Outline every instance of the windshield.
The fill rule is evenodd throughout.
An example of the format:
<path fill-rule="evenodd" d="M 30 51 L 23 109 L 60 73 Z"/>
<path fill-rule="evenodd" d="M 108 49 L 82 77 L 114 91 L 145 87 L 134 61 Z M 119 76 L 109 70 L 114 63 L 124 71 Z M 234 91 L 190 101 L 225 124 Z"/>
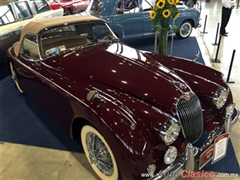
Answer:
<path fill-rule="evenodd" d="M 87 11 L 91 11 L 97 14 L 101 14 L 104 7 L 104 3 L 100 0 L 91 0 L 86 10 Z"/>
<path fill-rule="evenodd" d="M 14 16 L 12 9 L 10 5 L 2 5 L 4 6 L 0 6 L 0 26 L 3 25 L 11 23 L 15 21 Z"/>
<path fill-rule="evenodd" d="M 37 14 L 51 10 L 50 6 L 48 4 L 45 0 L 32 0 L 32 2 L 31 0 L 32 6 Z"/>
<path fill-rule="evenodd" d="M 83 47 L 101 43 L 109 42 L 117 38 L 114 34 L 110 29 L 106 23 L 102 22 L 87 22 L 83 23 L 79 23 L 68 25 L 64 25 L 48 29 L 44 32 L 42 34 L 40 38 L 41 39 L 41 43 L 40 47 L 42 47 L 41 53 L 43 58 L 45 58 L 51 56 L 71 50 L 79 49 Z"/>

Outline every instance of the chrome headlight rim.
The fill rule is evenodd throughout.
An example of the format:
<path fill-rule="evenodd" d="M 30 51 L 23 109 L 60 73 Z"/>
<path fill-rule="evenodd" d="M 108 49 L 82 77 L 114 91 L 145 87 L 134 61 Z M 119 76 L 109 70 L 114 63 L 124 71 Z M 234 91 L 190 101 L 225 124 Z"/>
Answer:
<path fill-rule="evenodd" d="M 147 173 L 152 175 L 152 173 L 153 175 L 156 170 L 156 165 L 154 164 L 149 164 L 147 168 Z"/>
<path fill-rule="evenodd" d="M 166 164 L 170 164 L 176 160 L 178 153 L 177 148 L 174 146 L 169 146 L 167 150 L 164 155 L 164 163 Z"/>
<path fill-rule="evenodd" d="M 212 101 L 212 102 L 215 106 L 217 109 L 221 109 L 226 103 L 229 95 L 229 91 L 225 88 L 221 86 L 220 85 L 214 94 Z"/>
<path fill-rule="evenodd" d="M 162 126 L 160 130 L 159 136 L 160 136 L 163 141 L 166 145 L 170 145 L 177 139 L 179 135 L 181 130 L 181 126 L 179 122 L 176 119 L 172 118 L 168 118 L 167 120 Z"/>

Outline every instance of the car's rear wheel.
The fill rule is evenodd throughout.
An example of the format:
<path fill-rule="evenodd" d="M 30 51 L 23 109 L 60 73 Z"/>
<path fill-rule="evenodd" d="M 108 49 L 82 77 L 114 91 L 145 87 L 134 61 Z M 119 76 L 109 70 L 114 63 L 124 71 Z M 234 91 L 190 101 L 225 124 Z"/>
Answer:
<path fill-rule="evenodd" d="M 188 21 L 184 21 L 181 25 L 178 32 L 176 33 L 177 37 L 181 39 L 185 39 L 189 37 L 191 35 L 192 29 L 192 24 L 191 22 L 187 20 Z"/>
<path fill-rule="evenodd" d="M 20 93 L 24 93 L 23 92 L 18 82 L 18 81 L 14 68 L 12 63 L 10 61 L 10 69 L 12 77 L 13 80 L 16 86 Z"/>
<path fill-rule="evenodd" d="M 86 156 L 91 166 L 95 172 L 101 179 L 108 180 L 117 180 L 119 175 L 117 164 L 114 156 L 112 151 L 110 147 L 104 138 L 94 127 L 87 125 L 86 125 L 82 128 L 81 133 L 81 142 Z"/>

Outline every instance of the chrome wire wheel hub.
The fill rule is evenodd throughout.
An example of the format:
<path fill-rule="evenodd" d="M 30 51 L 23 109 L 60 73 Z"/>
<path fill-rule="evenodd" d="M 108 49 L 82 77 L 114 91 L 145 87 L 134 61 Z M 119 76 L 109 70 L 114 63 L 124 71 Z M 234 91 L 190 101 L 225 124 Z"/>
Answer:
<path fill-rule="evenodd" d="M 183 37 L 184 35 L 184 37 L 188 35 L 190 32 L 190 27 L 188 25 L 184 25 L 181 29 L 181 33 Z"/>
<path fill-rule="evenodd" d="M 91 164 L 95 164 L 98 169 L 105 175 L 107 176 L 111 176 L 113 173 L 114 168 L 111 156 L 106 146 L 105 145 L 97 135 L 93 133 L 88 133 L 87 135 L 86 142 L 89 154 L 89 159 L 90 157 Z"/>

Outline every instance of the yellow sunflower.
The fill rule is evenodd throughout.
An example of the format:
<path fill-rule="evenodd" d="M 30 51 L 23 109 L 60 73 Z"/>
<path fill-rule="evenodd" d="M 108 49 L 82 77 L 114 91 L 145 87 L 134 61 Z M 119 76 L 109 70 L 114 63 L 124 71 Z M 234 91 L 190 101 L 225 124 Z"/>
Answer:
<path fill-rule="evenodd" d="M 150 10 L 150 17 L 151 19 L 155 19 L 156 15 L 156 12 L 152 10 L 151 12 Z"/>
<path fill-rule="evenodd" d="M 168 0 L 168 2 L 171 6 L 172 5 L 174 4 L 174 0 Z"/>
<path fill-rule="evenodd" d="M 173 18 L 175 20 L 179 17 L 180 13 L 178 11 L 178 14 L 177 12 Z"/>
<path fill-rule="evenodd" d="M 156 6 L 160 9 L 162 9 L 165 5 L 165 0 L 158 0 L 158 3 L 157 1 Z"/>
<path fill-rule="evenodd" d="M 180 3 L 179 2 L 179 0 L 176 0 L 176 4 Z"/>
<path fill-rule="evenodd" d="M 168 9 L 167 9 L 163 11 L 162 14 L 164 18 L 168 18 L 171 14 L 170 10 Z"/>

